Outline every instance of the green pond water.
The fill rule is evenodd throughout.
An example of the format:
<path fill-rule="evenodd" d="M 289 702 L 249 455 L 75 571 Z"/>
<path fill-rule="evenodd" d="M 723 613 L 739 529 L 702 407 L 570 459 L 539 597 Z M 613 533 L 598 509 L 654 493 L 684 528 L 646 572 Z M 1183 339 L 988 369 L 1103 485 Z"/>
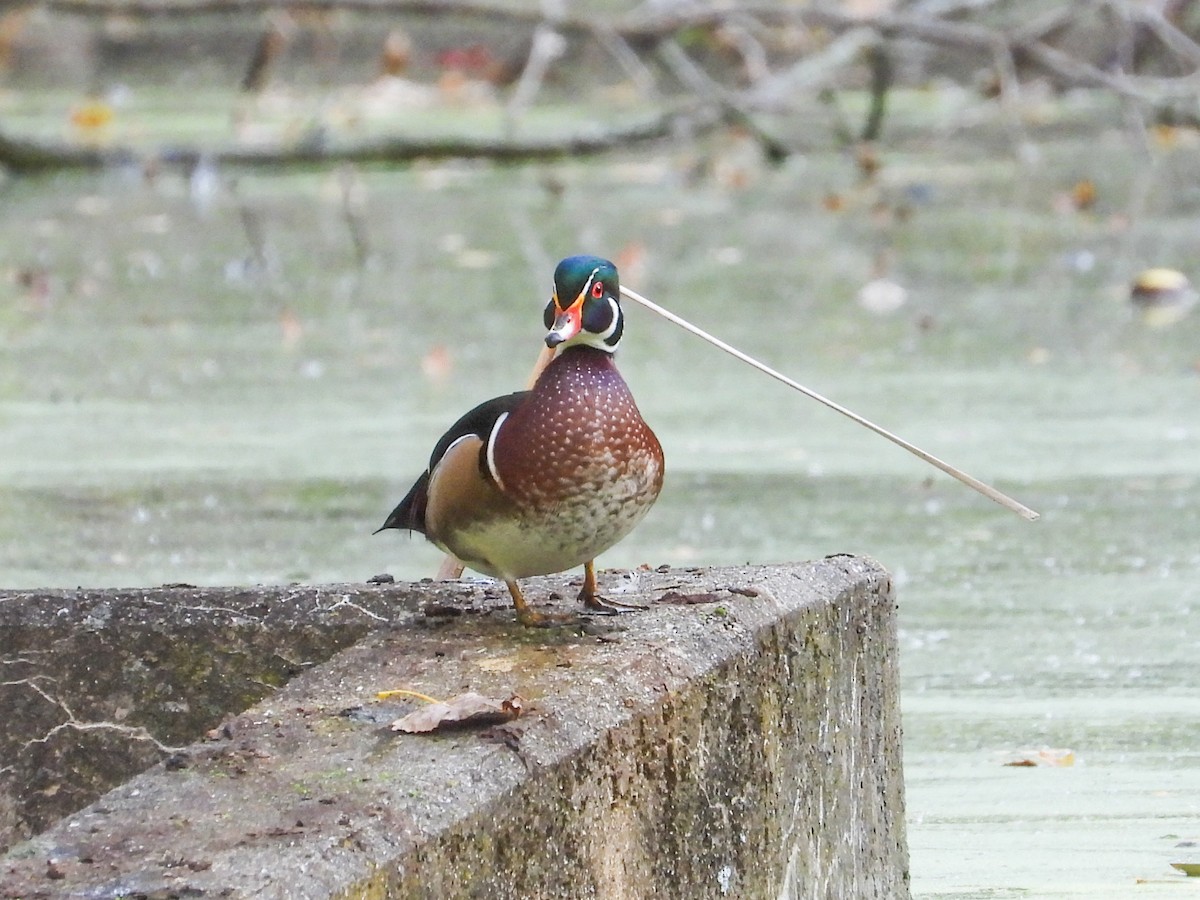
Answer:
<path fill-rule="evenodd" d="M 1046 125 L 1022 151 L 996 150 L 1000 125 L 981 135 L 966 118 L 927 143 L 917 135 L 887 151 L 877 184 L 863 187 L 850 160 L 831 151 L 764 169 L 732 137 L 708 144 L 709 166 L 678 152 L 525 169 L 459 164 L 349 173 L 220 173 L 216 181 L 124 171 L 0 182 L 0 581 L 6 588 L 361 580 L 383 571 L 409 579 L 433 574 L 440 554 L 398 533 L 370 535 L 422 468 L 439 433 L 472 404 L 523 385 L 538 349 L 553 263 L 568 253 L 593 252 L 620 260 L 625 283 L 807 384 L 1042 511 L 1031 525 L 869 433 L 637 308 L 631 309 L 619 364 L 667 451 L 668 479 L 661 501 L 632 537 L 600 560 L 607 567 L 773 562 L 848 552 L 873 555 L 894 571 L 899 589 L 909 827 L 914 894 L 919 897 L 1182 897 L 1200 890 L 1168 865 L 1199 858 L 1200 812 L 1200 356 L 1200 312 L 1168 328 L 1148 329 L 1131 315 L 1126 285 L 1141 268 L 1193 266 L 1200 239 L 1200 155 L 1192 145 L 1144 145 L 1117 126 Z M 890 316 L 871 314 L 855 300 L 881 252 L 908 301 Z M 1070 749 L 1072 767 L 1004 767 L 1023 750 Z M 1072 184 L 1087 177 L 1096 183 L 1097 203 L 1081 212 L 1068 203 Z"/>

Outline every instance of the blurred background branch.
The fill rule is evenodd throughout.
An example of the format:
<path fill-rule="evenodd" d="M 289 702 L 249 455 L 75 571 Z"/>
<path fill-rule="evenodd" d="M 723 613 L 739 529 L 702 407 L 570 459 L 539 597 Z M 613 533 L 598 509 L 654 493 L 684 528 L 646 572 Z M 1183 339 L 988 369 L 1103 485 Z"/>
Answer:
<path fill-rule="evenodd" d="M 2 0 L 0 4 L 0 76 L 12 84 L 74 85 L 81 91 L 67 134 L 25 133 L 7 122 L 0 130 L 0 162 L 14 170 L 99 166 L 133 160 L 191 167 L 199 157 L 247 165 L 281 165 L 459 156 L 511 161 L 604 152 L 647 141 L 688 140 L 725 121 L 748 129 L 776 161 L 820 138 L 789 127 L 788 120 L 818 97 L 863 91 L 871 99 L 863 121 L 830 134 L 834 142 L 875 141 L 885 136 L 888 94 L 945 79 L 977 93 L 980 103 L 1010 100 L 1021 85 L 1036 82 L 1053 91 L 1088 89 L 1110 93 L 1133 105 L 1146 124 L 1195 125 L 1200 119 L 1200 17 L 1192 0 L 1062 2 L 845 0 L 821 4 L 753 3 L 731 7 L 704 3 L 578 4 L 569 9 L 530 3 L 505 5 L 458 0 L 49 0 L 31 3 Z M 125 75 L 138 60 L 170 79 L 172 66 L 200 60 L 208 92 L 227 91 L 227 123 L 203 133 L 160 139 L 113 129 Z M 472 110 L 481 127 L 471 135 L 447 135 L 429 112 Z M 547 128 L 537 114 L 541 105 L 575 109 L 575 120 Z"/>

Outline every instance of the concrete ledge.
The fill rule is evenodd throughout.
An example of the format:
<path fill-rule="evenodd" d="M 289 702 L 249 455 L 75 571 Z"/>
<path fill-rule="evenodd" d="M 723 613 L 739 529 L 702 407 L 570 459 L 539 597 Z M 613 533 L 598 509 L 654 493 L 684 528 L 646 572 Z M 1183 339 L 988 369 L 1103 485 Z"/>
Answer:
<path fill-rule="evenodd" d="M 282 587 L 204 589 L 181 586 L 144 590 L 0 591 L 0 851 L 42 830 L 200 737 L 230 714 L 240 712 L 304 670 L 324 661 L 378 627 L 409 623 L 431 599 L 447 605 L 460 602 L 473 592 L 467 585 L 437 585 Z"/>
<path fill-rule="evenodd" d="M 253 896 L 268 897 L 723 897 L 907 897 L 908 885 L 901 768 L 894 604 L 888 573 L 866 559 L 837 557 L 798 566 L 606 574 L 601 587 L 611 596 L 651 604 L 652 610 L 622 618 L 626 630 L 593 636 L 522 629 L 503 608 L 504 599 L 458 586 L 454 604 L 493 614 L 409 617 L 404 625 L 373 632 L 225 723 L 215 738 L 190 746 L 0 859 L 0 893 L 7 897 Z M 446 698 L 469 689 L 497 697 L 513 690 L 525 698 L 528 713 L 507 725 L 430 735 L 395 735 L 386 725 L 417 704 L 375 701 L 375 691 L 396 686 Z M 531 582 L 533 597 L 563 581 Z"/>

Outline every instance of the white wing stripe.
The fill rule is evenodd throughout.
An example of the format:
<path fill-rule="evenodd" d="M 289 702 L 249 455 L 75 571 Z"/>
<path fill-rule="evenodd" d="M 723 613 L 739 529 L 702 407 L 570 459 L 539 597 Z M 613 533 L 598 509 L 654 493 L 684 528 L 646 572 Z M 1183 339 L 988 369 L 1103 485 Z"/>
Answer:
<path fill-rule="evenodd" d="M 510 413 L 504 412 L 497 419 L 488 437 L 486 448 L 486 461 L 489 472 L 501 491 L 504 491 L 504 485 L 496 467 L 494 455 L 495 451 L 495 443 L 501 427 Z"/>

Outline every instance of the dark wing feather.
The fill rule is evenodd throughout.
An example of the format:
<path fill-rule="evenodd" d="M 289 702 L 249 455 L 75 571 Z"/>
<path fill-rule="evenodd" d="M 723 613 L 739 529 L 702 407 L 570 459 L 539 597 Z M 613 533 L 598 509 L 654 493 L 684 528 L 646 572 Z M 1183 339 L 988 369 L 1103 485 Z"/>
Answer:
<path fill-rule="evenodd" d="M 489 400 L 472 409 L 453 424 L 437 443 L 430 458 L 429 470 L 431 473 L 453 443 L 464 436 L 476 435 L 486 442 L 498 418 L 503 414 L 513 412 L 523 401 L 529 395 L 530 391 L 520 391 Z"/>
<path fill-rule="evenodd" d="M 427 470 L 418 479 L 403 499 L 388 516 L 384 523 L 374 534 L 387 529 L 405 529 L 425 533 L 425 513 L 427 502 L 427 492 L 430 474 Z"/>
<path fill-rule="evenodd" d="M 528 395 L 529 391 L 521 391 L 489 400 L 472 409 L 453 424 L 437 443 L 431 456 L 429 467 L 420 477 L 375 533 L 387 529 L 404 529 L 425 533 L 425 519 L 430 475 L 453 443 L 464 436 L 478 435 L 485 443 L 500 415 L 514 411 Z"/>

